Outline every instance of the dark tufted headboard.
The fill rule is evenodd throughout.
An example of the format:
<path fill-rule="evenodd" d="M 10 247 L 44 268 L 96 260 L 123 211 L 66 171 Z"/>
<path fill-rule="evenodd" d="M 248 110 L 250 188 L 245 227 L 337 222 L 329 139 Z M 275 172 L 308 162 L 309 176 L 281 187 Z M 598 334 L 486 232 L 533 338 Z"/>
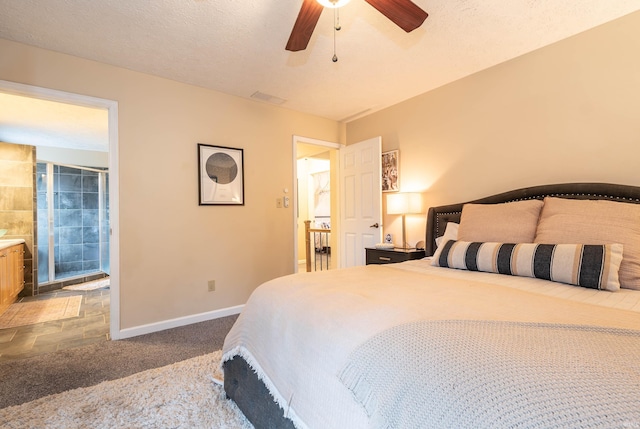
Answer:
<path fill-rule="evenodd" d="M 546 185 L 524 188 L 503 193 L 468 202 L 469 203 L 491 204 L 534 199 L 542 199 L 547 196 L 578 199 L 603 199 L 640 204 L 640 187 L 623 185 L 600 183 L 567 183 L 561 184 Z M 445 206 L 432 207 L 428 210 L 427 217 L 426 240 L 425 251 L 427 256 L 433 255 L 436 249 L 435 238 L 443 235 L 447 222 L 460 222 L 462 208 L 465 203 L 459 203 Z"/>

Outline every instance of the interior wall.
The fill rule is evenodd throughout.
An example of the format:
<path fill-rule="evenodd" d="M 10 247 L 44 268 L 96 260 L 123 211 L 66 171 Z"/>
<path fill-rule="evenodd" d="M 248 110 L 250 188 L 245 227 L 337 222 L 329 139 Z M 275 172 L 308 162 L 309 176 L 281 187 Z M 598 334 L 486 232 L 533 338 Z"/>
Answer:
<path fill-rule="evenodd" d="M 293 243 L 293 208 L 276 208 L 276 198 L 281 197 L 283 188 L 293 189 L 291 135 L 303 135 L 328 141 L 339 141 L 342 127 L 334 121 L 177 82 L 0 39 L 0 79 L 118 101 L 120 205 L 120 327 L 125 329 L 244 304 L 252 291 L 263 281 L 294 272 Z M 197 143 L 244 148 L 245 206 L 198 206 Z M 208 293 L 208 280 L 215 280 L 216 290 Z"/>
<path fill-rule="evenodd" d="M 332 224 L 331 228 L 332 232 L 330 236 L 331 256 L 331 261 L 330 265 L 331 269 L 339 269 L 340 253 L 339 239 L 340 235 L 340 198 L 339 167 L 340 151 L 336 149 L 329 151 L 330 169 L 331 204 L 331 212 Z"/>
<path fill-rule="evenodd" d="M 37 160 L 40 162 L 50 162 L 59 164 L 74 165 L 89 167 L 93 167 L 108 168 L 109 162 L 109 156 L 108 152 L 104 152 L 72 149 L 53 147 L 38 146 L 36 149 Z"/>
<path fill-rule="evenodd" d="M 37 276 L 37 265 L 34 260 L 33 254 L 37 254 L 37 241 L 34 233 L 36 214 L 34 187 L 36 171 L 35 156 L 35 148 L 31 146 L 0 142 L 0 228 L 8 231 L 0 239 L 25 239 L 24 270 L 24 288 L 18 296 L 34 296 L 34 280 Z"/>
<path fill-rule="evenodd" d="M 638 163 L 640 159 L 640 55 L 640 11 L 470 76 L 350 123 L 347 127 L 347 144 L 382 135 L 383 151 L 400 149 L 400 190 L 405 191 L 425 191 L 426 207 L 470 200 L 512 189 L 534 185 L 569 182 L 603 182 L 639 185 Z M 407 217 L 408 241 L 423 240 L 424 217 Z M 385 232 L 401 234 L 400 216 L 384 216 Z"/>

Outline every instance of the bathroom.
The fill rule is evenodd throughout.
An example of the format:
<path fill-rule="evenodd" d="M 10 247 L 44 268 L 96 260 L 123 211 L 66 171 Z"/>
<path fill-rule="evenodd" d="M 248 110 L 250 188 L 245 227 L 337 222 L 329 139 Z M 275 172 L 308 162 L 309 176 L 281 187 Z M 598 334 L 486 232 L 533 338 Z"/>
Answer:
<path fill-rule="evenodd" d="M 109 249 L 109 150 L 108 113 L 107 109 L 55 101 L 50 98 L 56 94 L 42 93 L 35 97 L 25 96 L 10 85 L 9 92 L 0 91 L 0 116 L 4 124 L 0 131 L 0 228 L 7 229 L 4 239 L 22 239 L 25 244 L 25 287 L 19 296 L 28 297 L 56 290 L 69 285 L 107 276 L 110 272 Z"/>
<path fill-rule="evenodd" d="M 0 361 L 24 358 L 111 339 L 112 325 L 118 325 L 118 306 L 110 301 L 118 286 L 110 276 L 118 272 L 117 241 L 112 234 L 117 230 L 117 203 L 117 162 L 112 149 L 115 145 L 117 124 L 109 119 L 117 117 L 115 104 L 110 101 L 0 81 L 0 216 L 0 228 L 7 231 L 0 240 L 23 242 L 23 288 L 13 288 L 14 298 L 2 300 L 0 319 Z"/>
<path fill-rule="evenodd" d="M 33 296 L 59 289 L 65 286 L 84 282 L 108 276 L 110 268 L 109 259 L 109 227 L 108 170 L 105 163 L 100 161 L 101 156 L 89 156 L 81 151 L 24 145 L 0 142 L 0 186 L 2 193 L 0 220 L 7 231 L 3 239 L 22 239 L 25 243 L 25 287 L 20 296 Z M 74 161 L 92 166 L 70 164 Z"/>

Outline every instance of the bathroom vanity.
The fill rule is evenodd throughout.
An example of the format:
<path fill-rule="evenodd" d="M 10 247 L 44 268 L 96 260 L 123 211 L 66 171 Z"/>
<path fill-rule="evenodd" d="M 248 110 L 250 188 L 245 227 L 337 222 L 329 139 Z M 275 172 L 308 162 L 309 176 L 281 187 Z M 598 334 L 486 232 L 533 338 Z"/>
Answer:
<path fill-rule="evenodd" d="M 0 240 L 0 315 L 17 299 L 18 295 L 24 288 L 24 240 Z"/>

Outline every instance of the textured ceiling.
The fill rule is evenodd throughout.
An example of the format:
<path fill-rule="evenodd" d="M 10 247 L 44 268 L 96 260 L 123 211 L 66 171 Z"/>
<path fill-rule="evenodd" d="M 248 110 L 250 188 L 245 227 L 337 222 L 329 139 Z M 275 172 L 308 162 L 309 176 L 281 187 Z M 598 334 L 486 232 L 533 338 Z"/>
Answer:
<path fill-rule="evenodd" d="M 257 92 L 281 99 L 282 107 L 344 121 L 387 107 L 442 85 L 640 9 L 640 0 L 413 0 L 430 15 L 421 27 L 407 35 L 363 0 L 353 0 L 340 10 L 341 31 L 337 33 L 337 63 L 333 63 L 333 11 L 325 8 L 306 51 L 290 52 L 284 49 L 302 0 L 253 0 L 231 1 L 205 0 L 0 0 L 0 38 L 7 39 L 209 88 L 246 98 Z"/>

